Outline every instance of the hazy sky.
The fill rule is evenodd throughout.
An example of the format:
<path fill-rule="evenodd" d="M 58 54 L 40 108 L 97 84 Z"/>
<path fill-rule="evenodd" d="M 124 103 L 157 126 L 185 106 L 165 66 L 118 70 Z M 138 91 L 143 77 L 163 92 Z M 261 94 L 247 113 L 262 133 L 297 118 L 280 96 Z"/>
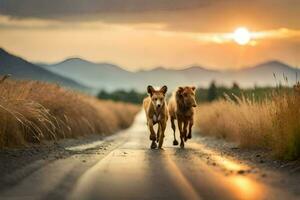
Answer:
<path fill-rule="evenodd" d="M 66 58 L 76 56 L 99 62 L 111 62 L 132 70 L 150 68 L 161 66 L 177 68 L 193 64 L 198 64 L 205 67 L 222 69 L 235 68 L 275 59 L 285 62 L 294 66 L 300 66 L 300 0 L 187 0 L 34 0 L 0 0 L 0 46 L 31 61 L 56 62 Z M 235 43 L 232 38 L 232 32 L 239 26 L 247 27 L 251 32 L 252 39 L 249 44 L 241 46 Z"/>

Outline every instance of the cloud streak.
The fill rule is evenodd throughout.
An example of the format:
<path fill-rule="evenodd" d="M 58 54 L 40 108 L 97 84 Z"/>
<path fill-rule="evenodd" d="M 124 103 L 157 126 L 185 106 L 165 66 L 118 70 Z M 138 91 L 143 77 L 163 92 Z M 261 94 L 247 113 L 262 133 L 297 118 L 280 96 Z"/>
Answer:
<path fill-rule="evenodd" d="M 229 43 L 233 42 L 234 38 L 234 34 L 230 32 L 209 32 L 205 33 L 199 32 L 177 31 L 169 30 L 166 28 L 166 24 L 152 23 L 126 24 L 112 24 L 95 21 L 89 22 L 76 22 L 78 23 L 56 21 L 54 20 L 33 19 L 19 20 L 15 19 L 11 19 L 6 16 L 0 16 L 0 29 L 32 30 L 54 30 L 59 29 L 66 30 L 70 30 L 74 29 L 87 31 L 88 30 L 95 30 L 102 31 L 100 30 L 113 31 L 131 31 L 142 34 L 146 32 L 162 36 L 163 37 L 175 37 L 191 39 L 201 43 L 211 43 L 220 44 Z M 250 45 L 257 44 L 257 41 L 264 40 L 297 39 L 295 40 L 300 41 L 300 30 L 296 30 L 284 28 L 277 29 L 256 31 L 250 33 L 252 42 Z"/>
<path fill-rule="evenodd" d="M 205 33 L 183 32 L 179 32 L 161 31 L 157 31 L 163 36 L 169 37 L 176 36 L 190 38 L 205 44 L 206 43 L 224 44 L 227 43 L 235 43 L 234 40 L 234 33 Z M 269 30 L 265 30 L 256 32 L 252 32 L 250 33 L 251 41 L 253 41 L 248 44 L 251 45 L 256 45 L 258 41 L 269 40 L 294 40 L 299 42 L 300 40 L 300 30 L 293 30 L 284 28 L 280 28 L 280 29 Z"/>
<path fill-rule="evenodd" d="M 28 17 L 41 18 L 61 18 L 73 16 L 73 17 L 78 16 L 86 17 L 88 15 L 92 16 L 99 14 L 133 13 L 137 13 L 159 11 L 174 11 L 198 8 L 209 5 L 209 1 L 205 0 L 191 0 L 187 1 L 183 0 L 114 0 L 71 0 L 22 0 L 23 1 L 15 0 L 0 0 L 0 13 L 13 17 L 24 18 Z"/>
<path fill-rule="evenodd" d="M 253 29 L 274 29 L 284 27 L 291 29 L 300 29 L 300 24 L 299 20 L 300 16 L 299 10 L 300 0 L 261 0 L 257 1 L 221 0 L 188 0 L 190 1 L 182 0 L 50 0 L 0 0 L 0 14 L 14 19 L 36 19 L 53 20 L 63 22 L 88 22 L 95 21 L 105 23 L 125 24 L 132 23 L 146 23 L 165 24 L 167 29 L 172 30 L 203 32 L 220 32 L 228 31 L 239 25 L 243 25 Z"/>

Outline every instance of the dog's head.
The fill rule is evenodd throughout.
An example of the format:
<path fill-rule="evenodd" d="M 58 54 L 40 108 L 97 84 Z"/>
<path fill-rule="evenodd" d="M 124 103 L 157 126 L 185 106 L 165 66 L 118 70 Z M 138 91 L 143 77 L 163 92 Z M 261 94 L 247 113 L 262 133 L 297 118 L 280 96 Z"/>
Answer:
<path fill-rule="evenodd" d="M 187 86 L 185 87 L 179 87 L 176 92 L 177 99 L 183 103 L 186 107 L 195 107 L 197 106 L 195 98 L 195 93 L 196 87 L 192 86 L 192 87 Z"/>
<path fill-rule="evenodd" d="M 154 89 L 150 84 L 147 88 L 147 91 L 151 98 L 152 103 L 156 109 L 160 109 L 163 106 L 165 102 L 165 98 L 167 90 L 167 86 L 164 86 L 158 89 Z"/>

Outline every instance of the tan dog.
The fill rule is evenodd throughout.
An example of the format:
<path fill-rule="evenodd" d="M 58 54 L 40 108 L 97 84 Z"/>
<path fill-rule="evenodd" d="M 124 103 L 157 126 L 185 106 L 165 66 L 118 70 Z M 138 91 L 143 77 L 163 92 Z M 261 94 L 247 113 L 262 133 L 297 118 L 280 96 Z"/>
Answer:
<path fill-rule="evenodd" d="M 149 96 L 144 99 L 143 102 L 143 107 L 145 111 L 147 119 L 147 124 L 150 131 L 150 140 L 152 140 L 151 148 L 154 149 L 157 147 L 156 141 L 159 143 L 158 146 L 160 149 L 162 146 L 164 137 L 164 133 L 166 128 L 166 124 L 168 119 L 168 114 L 167 105 L 165 99 L 166 94 L 167 90 L 167 86 L 163 86 L 162 88 L 155 90 L 152 86 L 148 86 L 147 89 Z M 157 122 L 158 126 L 157 135 L 156 135 L 153 127 Z"/>
<path fill-rule="evenodd" d="M 191 87 L 185 86 L 187 87 L 179 87 L 176 92 L 174 92 L 171 98 L 170 98 L 168 106 L 171 123 L 174 134 L 174 138 L 173 145 L 178 145 L 178 141 L 176 139 L 175 130 L 176 132 L 175 120 L 177 119 L 179 131 L 180 131 L 180 136 L 181 142 L 179 147 L 184 148 L 184 141 L 185 141 L 192 138 L 192 134 L 191 132 L 193 124 L 194 107 L 196 107 L 195 94 L 196 87 Z M 187 129 L 188 127 L 188 131 L 187 133 Z"/>

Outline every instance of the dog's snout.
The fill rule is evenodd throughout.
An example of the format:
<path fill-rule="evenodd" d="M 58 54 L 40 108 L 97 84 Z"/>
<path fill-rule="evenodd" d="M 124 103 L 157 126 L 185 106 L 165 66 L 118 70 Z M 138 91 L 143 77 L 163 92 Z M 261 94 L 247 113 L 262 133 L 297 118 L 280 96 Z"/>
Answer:
<path fill-rule="evenodd" d="M 195 104 L 191 105 L 194 107 L 197 107 L 197 105 Z"/>
<path fill-rule="evenodd" d="M 159 103 L 157 106 L 158 108 L 162 106 L 160 105 Z"/>

